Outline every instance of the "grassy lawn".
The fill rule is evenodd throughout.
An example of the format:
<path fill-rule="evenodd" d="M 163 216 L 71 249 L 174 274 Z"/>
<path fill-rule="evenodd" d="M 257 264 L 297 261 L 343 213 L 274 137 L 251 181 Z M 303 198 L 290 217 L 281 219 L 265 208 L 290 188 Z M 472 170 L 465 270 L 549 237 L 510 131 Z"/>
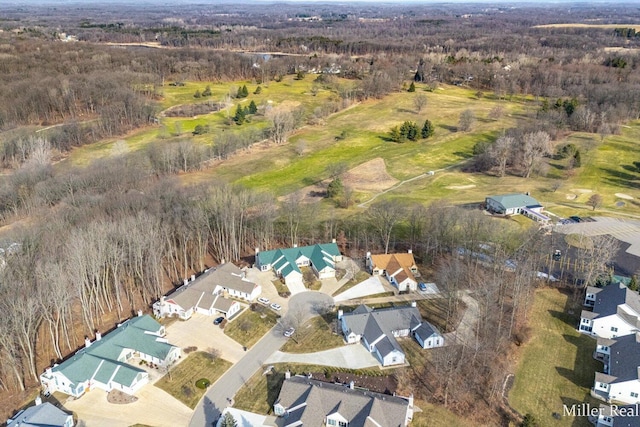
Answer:
<path fill-rule="evenodd" d="M 205 378 L 212 384 L 233 365 L 229 362 L 220 358 L 215 358 L 204 352 L 196 352 L 191 354 L 161 379 L 154 385 L 165 391 L 191 408 L 194 408 L 206 391 L 195 387 L 195 383 L 198 379 Z"/>
<path fill-rule="evenodd" d="M 307 353 L 320 351 L 338 347 L 345 344 L 340 334 L 334 334 L 331 326 L 336 318 L 336 313 L 330 313 L 324 316 L 317 316 L 310 319 L 304 324 L 298 328 L 293 336 L 280 350 L 284 352 L 295 353 Z"/>
<path fill-rule="evenodd" d="M 458 301 L 458 312 L 453 314 L 447 322 L 447 309 L 448 301 L 444 298 L 437 298 L 435 299 L 425 299 L 417 301 L 417 305 L 423 318 L 430 322 L 439 329 L 441 333 L 451 332 L 451 331 L 455 330 L 460 320 L 466 309 L 466 305 L 462 301 Z"/>
<path fill-rule="evenodd" d="M 412 427 L 467 427 L 473 424 L 470 421 L 454 414 L 442 406 L 432 404 L 425 401 L 415 400 L 414 404 L 421 409 L 422 412 L 415 412 L 413 420 L 411 424 Z"/>
<path fill-rule="evenodd" d="M 563 417 L 556 421 L 551 414 L 563 412 L 563 404 L 569 405 L 582 403 L 586 401 L 597 407 L 597 401 L 589 397 L 589 390 L 593 384 L 595 371 L 602 371 L 602 363 L 597 362 L 591 357 L 597 343 L 594 339 L 578 333 L 575 328 L 579 320 L 576 314 L 567 314 L 568 296 L 554 289 L 541 289 L 536 292 L 529 319 L 533 337 L 524 345 L 516 372 L 514 385 L 509 395 L 510 404 L 522 414 L 532 413 L 542 426 L 592 426 L 586 418 Z M 580 313 L 580 307 L 573 307 L 574 313 Z"/>
<path fill-rule="evenodd" d="M 242 345 L 247 347 L 251 347 L 257 342 L 277 323 L 278 315 L 274 313 L 271 309 L 258 305 L 258 311 L 245 310 L 242 314 L 233 321 L 227 324 L 224 330 L 225 334 Z"/>
<path fill-rule="evenodd" d="M 371 276 L 367 272 L 363 271 L 358 271 L 352 279 L 351 279 L 331 295 L 335 296 L 340 294 L 369 278 Z"/>

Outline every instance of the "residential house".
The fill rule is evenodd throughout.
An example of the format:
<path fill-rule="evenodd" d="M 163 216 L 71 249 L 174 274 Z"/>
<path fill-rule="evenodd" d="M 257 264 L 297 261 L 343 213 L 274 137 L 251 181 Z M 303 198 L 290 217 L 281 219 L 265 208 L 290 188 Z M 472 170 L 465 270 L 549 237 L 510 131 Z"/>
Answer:
<path fill-rule="evenodd" d="M 423 319 L 414 302 L 411 306 L 386 308 L 375 310 L 365 305 L 360 306 L 350 313 L 345 313 L 341 310 L 338 311 L 338 317 L 346 341 L 351 344 L 361 342 L 369 352 L 374 354 L 383 366 L 387 366 L 405 363 L 405 354 L 395 338 L 406 337 L 412 335 L 423 348 L 432 348 L 444 346 L 444 338 L 433 325 Z"/>
<path fill-rule="evenodd" d="M 48 368 L 40 376 L 40 381 L 45 391 L 52 392 L 59 391 L 78 398 L 91 389 L 98 388 L 106 391 L 119 390 L 128 394 L 133 394 L 149 381 L 149 374 L 144 370 L 128 363 L 134 360 L 147 362 L 158 366 L 167 368 L 181 357 L 181 350 L 167 341 L 164 327 L 152 318 L 139 312 L 139 316 L 128 320 L 103 337 L 97 332 L 95 342 L 85 339 L 85 347 L 61 363 Z"/>
<path fill-rule="evenodd" d="M 43 403 L 40 397 L 36 397 L 35 406 L 31 406 L 18 412 L 13 416 L 7 420 L 6 427 L 73 427 L 74 423 L 72 415 L 63 411 L 47 401 Z"/>
<path fill-rule="evenodd" d="M 598 417 L 595 421 L 595 427 L 640 427 L 640 406 L 636 404 L 637 405 L 624 405 L 620 406 L 614 405 L 600 405 L 598 413 Z"/>
<path fill-rule="evenodd" d="M 534 198 L 527 194 L 516 193 L 518 194 L 511 194 L 490 196 L 485 199 L 486 209 L 491 212 L 503 215 L 517 215 L 521 214 L 539 222 L 546 223 L 551 219 L 542 213 L 544 207 Z"/>
<path fill-rule="evenodd" d="M 640 330 L 640 295 L 621 283 L 614 283 L 603 288 L 587 287 L 584 305 L 588 307 L 592 307 L 592 311 L 582 310 L 579 331 L 596 337 L 613 338 L 632 334 Z"/>
<path fill-rule="evenodd" d="M 393 427 L 403 427 L 408 425 L 413 416 L 413 395 L 407 398 L 383 394 L 357 389 L 352 385 L 348 386 L 338 384 L 322 382 L 304 377 L 295 376 L 285 379 L 278 397 L 274 405 L 274 414 L 278 416 L 276 423 L 279 427 L 305 426 L 310 427 L 322 426 L 341 427 L 372 427 L 376 426 Z"/>
<path fill-rule="evenodd" d="M 266 271 L 273 270 L 277 276 L 284 278 L 286 285 L 303 285 L 303 275 L 300 268 L 310 266 L 316 276 L 320 279 L 335 278 L 336 269 L 335 264 L 343 259 L 335 240 L 331 243 L 321 244 L 299 247 L 295 246 L 291 248 L 278 249 L 261 252 L 256 248 L 256 267 L 262 271 Z"/>
<path fill-rule="evenodd" d="M 604 372 L 595 374 L 595 381 L 591 394 L 608 402 L 619 402 L 625 404 L 633 404 L 640 403 L 640 332 L 620 337 L 614 340 L 599 338 L 596 350 L 596 358 L 604 362 Z"/>
<path fill-rule="evenodd" d="M 261 294 L 262 287 L 246 279 L 245 273 L 232 263 L 226 263 L 208 270 L 198 278 L 192 277 L 191 281 L 185 280 L 184 285 L 155 303 L 153 307 L 154 313 L 157 317 L 162 317 L 176 315 L 182 319 L 188 319 L 196 312 L 210 316 L 223 314 L 229 319 L 241 310 L 241 305 L 236 301 L 226 298 L 225 295 L 250 302 L 254 300 Z"/>
<path fill-rule="evenodd" d="M 366 266 L 370 273 L 376 275 L 382 275 L 386 277 L 389 282 L 401 291 L 405 291 L 409 290 L 416 291 L 417 287 L 417 282 L 416 278 L 419 274 L 411 249 L 406 253 L 382 254 L 373 255 L 368 251 L 366 255 Z"/>

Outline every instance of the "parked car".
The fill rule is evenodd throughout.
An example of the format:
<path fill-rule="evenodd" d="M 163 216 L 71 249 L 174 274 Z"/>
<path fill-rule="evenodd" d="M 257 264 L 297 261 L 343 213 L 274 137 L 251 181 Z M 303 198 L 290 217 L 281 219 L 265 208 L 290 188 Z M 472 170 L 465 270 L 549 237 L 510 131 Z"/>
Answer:
<path fill-rule="evenodd" d="M 295 329 L 292 327 L 291 327 L 286 330 L 285 329 L 284 336 L 286 337 L 290 337 L 295 333 Z"/>
<path fill-rule="evenodd" d="M 260 297 L 257 301 L 262 304 L 267 305 L 271 302 L 270 301 L 268 298 Z"/>
<path fill-rule="evenodd" d="M 421 291 L 426 291 L 427 289 L 427 287 L 425 283 L 419 283 L 418 286 Z"/>
<path fill-rule="evenodd" d="M 224 317 L 219 317 L 217 318 L 213 321 L 214 326 L 215 325 L 218 325 L 224 321 Z"/>
<path fill-rule="evenodd" d="M 562 254 L 560 250 L 555 250 L 553 254 L 553 260 L 558 261 L 561 259 Z"/>
<path fill-rule="evenodd" d="M 279 311 L 281 310 L 281 306 L 280 305 L 276 303 L 273 303 L 269 306 L 274 310 Z"/>

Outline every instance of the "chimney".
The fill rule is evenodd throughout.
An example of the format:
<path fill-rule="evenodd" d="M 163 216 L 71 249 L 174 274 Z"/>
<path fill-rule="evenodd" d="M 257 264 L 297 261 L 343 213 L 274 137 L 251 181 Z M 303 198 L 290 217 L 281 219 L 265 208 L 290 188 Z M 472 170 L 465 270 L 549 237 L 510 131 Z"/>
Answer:
<path fill-rule="evenodd" d="M 95 335 L 95 339 L 96 341 L 100 341 L 101 339 L 101 334 L 100 332 L 96 330 Z"/>
<path fill-rule="evenodd" d="M 368 251 L 366 254 L 366 257 L 369 258 L 371 257 L 371 252 Z"/>
<path fill-rule="evenodd" d="M 188 279 L 184 279 L 183 284 L 185 287 L 188 283 Z"/>
<path fill-rule="evenodd" d="M 297 244 L 293 244 L 293 248 L 297 248 L 299 246 Z"/>
<path fill-rule="evenodd" d="M 260 250 L 257 246 L 255 249 L 255 255 L 259 255 L 258 254 Z"/>
<path fill-rule="evenodd" d="M 89 348 L 91 346 L 91 342 L 89 338 L 87 337 L 89 336 L 85 336 L 85 348 Z"/>
<path fill-rule="evenodd" d="M 50 377 L 51 375 L 52 377 L 52 367 L 47 367 L 45 370 L 45 374 Z"/>
<path fill-rule="evenodd" d="M 336 243 L 336 239 L 334 238 L 332 239 L 332 243 L 336 244 L 334 243 Z"/>
<path fill-rule="evenodd" d="M 349 389 L 353 390 L 355 385 L 354 381 L 350 381 L 349 384 Z"/>
<path fill-rule="evenodd" d="M 38 406 L 42 404 L 42 399 L 39 394 L 37 397 L 36 395 L 35 402 L 34 401 L 36 407 L 37 406 Z"/>
<path fill-rule="evenodd" d="M 412 249 L 408 249 L 408 254 L 412 254 Z"/>
<path fill-rule="evenodd" d="M 137 316 L 140 317 L 144 316 L 143 315 L 143 311 L 142 310 L 138 310 L 137 312 Z"/>
<path fill-rule="evenodd" d="M 285 379 L 289 379 L 291 378 L 291 374 L 289 370 L 288 369 L 285 373 Z"/>
<path fill-rule="evenodd" d="M 191 275 L 191 281 L 194 281 L 196 276 L 195 275 Z"/>
<path fill-rule="evenodd" d="M 307 376 L 308 379 L 312 379 L 312 374 L 310 371 Z"/>
<path fill-rule="evenodd" d="M 411 307 L 415 307 L 414 308 L 417 306 L 416 301 L 412 301 L 411 303 Z"/>
<path fill-rule="evenodd" d="M 338 320 L 342 320 L 341 319 L 343 316 L 343 310 L 341 309 L 339 310 L 338 311 L 338 317 L 337 315 Z"/>
<path fill-rule="evenodd" d="M 414 397 L 413 393 L 411 393 L 408 398 L 409 407 L 412 408 L 413 408 L 414 402 Z"/>

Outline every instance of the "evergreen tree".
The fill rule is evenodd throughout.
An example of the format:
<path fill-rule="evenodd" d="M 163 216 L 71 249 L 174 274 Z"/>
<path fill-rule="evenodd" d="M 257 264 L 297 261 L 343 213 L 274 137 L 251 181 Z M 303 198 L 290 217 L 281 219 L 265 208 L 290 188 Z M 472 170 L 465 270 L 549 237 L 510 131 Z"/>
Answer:
<path fill-rule="evenodd" d="M 635 275 L 632 275 L 628 287 L 631 290 L 637 292 L 639 288 L 636 277 Z"/>
<path fill-rule="evenodd" d="M 231 413 L 227 412 L 223 418 L 221 426 L 224 427 L 237 427 L 237 423 Z"/>
<path fill-rule="evenodd" d="M 246 85 L 244 85 L 238 90 L 237 97 L 238 98 L 246 98 L 248 95 L 249 94 Z"/>
<path fill-rule="evenodd" d="M 416 90 L 415 83 L 412 81 L 408 89 L 408 92 L 415 92 Z"/>
<path fill-rule="evenodd" d="M 340 177 L 336 177 L 328 186 L 327 189 L 327 197 L 330 198 L 335 198 L 339 196 L 343 193 L 344 187 Z"/>
<path fill-rule="evenodd" d="M 244 110 L 241 105 L 238 104 L 234 118 L 235 122 L 240 125 L 244 123 L 246 119 L 245 115 Z"/>
<path fill-rule="evenodd" d="M 528 413 L 524 416 L 522 423 L 519 425 L 522 427 L 537 427 L 537 422 L 535 418 L 532 414 Z"/>
<path fill-rule="evenodd" d="M 259 86 L 255 89 L 254 94 L 256 94 L 257 95 L 261 93 L 262 91 L 262 90 L 261 86 Z"/>
<path fill-rule="evenodd" d="M 193 94 L 194 98 L 201 98 L 201 92 L 198 90 L 197 89 L 194 95 Z"/>
<path fill-rule="evenodd" d="M 250 115 L 251 114 L 256 114 L 258 110 L 258 108 L 254 100 L 251 100 L 251 101 L 248 107 Z"/>
<path fill-rule="evenodd" d="M 419 132 L 417 124 L 415 122 L 405 121 L 400 128 L 400 135 L 405 139 L 413 141 L 417 139 Z"/>
<path fill-rule="evenodd" d="M 573 166 L 576 167 L 580 167 L 581 165 L 581 155 L 579 150 L 576 150 L 576 151 L 573 157 Z"/>
<path fill-rule="evenodd" d="M 203 98 L 204 97 L 207 97 L 212 95 L 212 93 L 211 89 L 209 85 L 207 85 L 205 89 L 202 93 Z"/>
<path fill-rule="evenodd" d="M 421 137 L 423 138 L 427 138 L 432 137 L 435 131 L 433 124 L 427 119 L 425 121 L 421 131 Z"/>
<path fill-rule="evenodd" d="M 395 142 L 404 142 L 402 139 L 402 137 L 398 126 L 395 126 L 391 129 L 390 134 L 390 139 Z"/>

